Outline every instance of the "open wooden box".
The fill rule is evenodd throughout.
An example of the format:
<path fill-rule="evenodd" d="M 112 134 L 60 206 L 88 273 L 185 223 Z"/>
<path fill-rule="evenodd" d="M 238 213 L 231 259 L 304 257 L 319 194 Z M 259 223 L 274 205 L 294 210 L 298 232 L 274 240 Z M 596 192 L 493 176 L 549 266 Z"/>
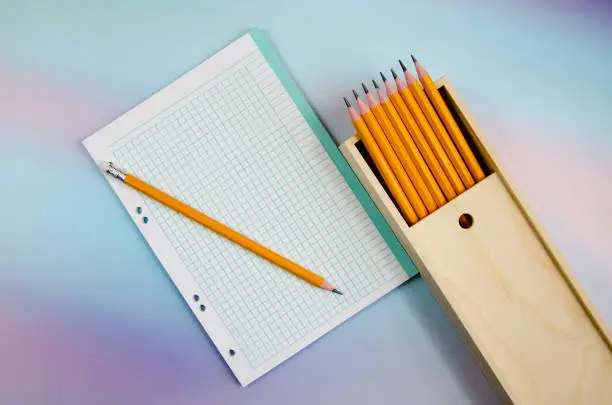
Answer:
<path fill-rule="evenodd" d="M 436 297 L 456 326 L 484 372 L 506 402 L 517 404 L 612 404 L 612 346 L 610 333 L 547 235 L 522 200 L 447 79 L 441 78 L 437 84 L 447 104 L 486 171 L 486 178 L 414 225 L 408 226 L 382 183 L 361 140 L 355 135 L 340 146 L 341 151 L 414 262 Z M 469 220 L 458 223 L 463 214 Z"/>

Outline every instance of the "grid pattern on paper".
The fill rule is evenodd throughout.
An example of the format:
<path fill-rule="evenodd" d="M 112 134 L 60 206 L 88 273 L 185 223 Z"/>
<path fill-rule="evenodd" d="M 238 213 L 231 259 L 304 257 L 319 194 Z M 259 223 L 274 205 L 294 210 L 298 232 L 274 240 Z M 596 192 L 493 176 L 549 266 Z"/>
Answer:
<path fill-rule="evenodd" d="M 340 297 L 313 287 L 161 205 L 148 199 L 147 206 L 151 219 L 157 223 L 202 291 L 203 300 L 219 317 L 237 344 L 236 352 L 244 354 L 253 368 L 260 366 L 349 308 L 403 271 L 277 77 L 259 51 L 254 51 L 230 68 L 204 84 L 146 124 L 111 145 L 111 150 L 119 166 L 203 212 L 326 278 L 339 287 L 346 295 Z"/>

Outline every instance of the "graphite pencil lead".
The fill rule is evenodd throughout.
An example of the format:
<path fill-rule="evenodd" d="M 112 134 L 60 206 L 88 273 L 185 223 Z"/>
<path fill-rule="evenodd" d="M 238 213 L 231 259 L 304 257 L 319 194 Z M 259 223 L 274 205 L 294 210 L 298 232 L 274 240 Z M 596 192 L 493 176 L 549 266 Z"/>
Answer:
<path fill-rule="evenodd" d="M 360 98 L 359 97 L 358 93 L 353 89 L 352 91 L 355 98 L 356 99 Z"/>
<path fill-rule="evenodd" d="M 332 291 L 333 292 L 340 295 L 343 295 L 343 293 L 337 289 L 334 288 Z"/>
<path fill-rule="evenodd" d="M 398 76 L 394 70 L 392 69 L 390 69 L 394 79 L 397 79 L 398 77 Z"/>
<path fill-rule="evenodd" d="M 351 106 L 351 105 L 347 98 L 345 97 L 343 97 L 344 100 L 347 108 L 350 108 Z"/>
<path fill-rule="evenodd" d="M 361 84 L 363 89 L 366 94 L 370 93 L 369 92 L 368 88 L 367 88 L 363 82 Z"/>
<path fill-rule="evenodd" d="M 379 89 L 379 87 L 377 83 L 373 78 L 372 81 L 372 82 L 375 88 L 378 89 Z"/>
<path fill-rule="evenodd" d="M 382 72 L 379 72 L 381 77 L 384 83 L 384 81 L 388 81 L 387 80 L 386 78 Z"/>
<path fill-rule="evenodd" d="M 414 57 L 415 56 L 411 54 L 411 57 L 414 63 L 417 63 L 417 59 Z"/>
<path fill-rule="evenodd" d="M 401 59 L 398 59 L 400 65 L 403 71 L 405 72 L 407 69 L 403 62 L 402 63 Z"/>

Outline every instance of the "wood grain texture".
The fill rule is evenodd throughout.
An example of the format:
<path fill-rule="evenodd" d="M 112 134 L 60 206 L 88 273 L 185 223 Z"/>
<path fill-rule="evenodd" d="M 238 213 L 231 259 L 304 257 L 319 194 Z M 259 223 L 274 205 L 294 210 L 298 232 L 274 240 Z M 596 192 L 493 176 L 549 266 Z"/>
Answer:
<path fill-rule="evenodd" d="M 612 349 L 609 331 L 546 233 L 523 202 L 447 80 L 438 81 L 452 97 L 452 109 L 460 109 L 462 122 L 467 125 L 480 155 L 494 173 L 413 226 L 408 226 L 355 145 L 358 140 L 354 137 L 346 141 L 340 149 L 410 255 L 434 294 L 458 329 L 484 372 L 506 402 L 517 404 L 612 404 Z M 467 230 L 459 226 L 459 216 L 465 213 L 471 214 L 475 222 Z"/>
<path fill-rule="evenodd" d="M 446 206 L 446 210 L 439 216 L 432 216 L 433 221 L 410 229 L 409 240 L 429 273 L 459 321 L 496 377 L 515 403 L 538 404 L 612 404 L 612 354 L 579 301 L 560 274 L 556 264 L 538 238 L 498 176 L 493 174 Z M 464 213 L 470 213 L 474 219 L 473 227 L 467 229 L 460 228 L 457 218 Z"/>
<path fill-rule="evenodd" d="M 438 87 L 442 87 L 450 94 L 453 105 L 448 107 L 459 113 L 461 121 L 466 124 L 470 133 L 465 136 L 474 140 L 478 151 L 490 168 L 499 175 L 506 188 L 544 246 L 555 263 L 560 273 L 583 306 L 612 353 L 612 334 L 609 328 L 592 303 L 558 250 L 553 241 L 525 201 L 519 194 L 513 182 L 496 157 L 494 152 L 488 145 L 486 138 L 480 129 L 450 82 L 445 76 L 435 82 Z"/>

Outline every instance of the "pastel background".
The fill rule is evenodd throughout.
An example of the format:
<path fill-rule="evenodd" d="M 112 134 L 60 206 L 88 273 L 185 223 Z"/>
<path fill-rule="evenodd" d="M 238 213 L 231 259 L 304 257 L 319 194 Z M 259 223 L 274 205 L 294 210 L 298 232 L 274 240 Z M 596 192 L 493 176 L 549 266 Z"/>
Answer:
<path fill-rule="evenodd" d="M 368 404 L 372 403 L 457 404 L 494 404 L 497 399 L 421 279 L 410 281 L 247 388 L 240 387 L 197 322 L 81 146 L 80 141 L 255 25 L 266 30 L 316 111 L 334 136 L 342 140 L 352 132 L 341 98 L 360 83 L 415 53 L 434 76 L 448 73 L 521 191 L 561 250 L 608 324 L 612 325 L 612 210 L 612 131 L 609 126 L 612 107 L 612 6 L 605 0 L 577 1 L 528 0 L 492 2 L 488 1 L 258 1 L 22 1 L 0 0 L 0 343 L 0 404 Z"/>

